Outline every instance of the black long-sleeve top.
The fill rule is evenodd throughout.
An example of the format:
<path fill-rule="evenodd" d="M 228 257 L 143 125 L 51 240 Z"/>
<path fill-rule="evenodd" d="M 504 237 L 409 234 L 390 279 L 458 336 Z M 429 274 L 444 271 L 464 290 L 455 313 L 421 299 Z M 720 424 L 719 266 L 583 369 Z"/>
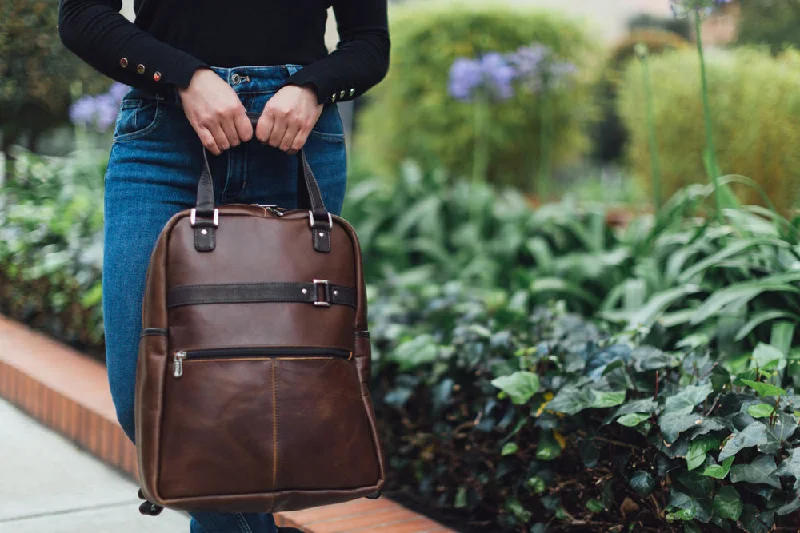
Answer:
<path fill-rule="evenodd" d="M 187 87 L 195 70 L 205 66 L 223 67 L 297 64 L 306 66 L 289 78 L 288 84 L 313 86 L 320 102 L 352 99 L 376 84 L 385 76 L 389 61 L 389 41 L 386 0 L 134 0 L 135 22 L 130 22 L 121 14 L 122 0 L 60 0 L 58 32 L 65 46 L 100 72 L 127 85 L 159 92 L 165 85 Z M 341 39 L 336 50 L 329 54 L 324 41 L 327 10 L 332 4 Z"/>

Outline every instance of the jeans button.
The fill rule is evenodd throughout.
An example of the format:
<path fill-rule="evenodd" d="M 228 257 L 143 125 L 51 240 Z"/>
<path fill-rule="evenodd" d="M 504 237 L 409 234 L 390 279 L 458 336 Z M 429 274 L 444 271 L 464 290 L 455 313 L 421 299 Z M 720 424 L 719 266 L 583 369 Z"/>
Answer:
<path fill-rule="evenodd" d="M 232 75 L 232 80 L 233 84 L 239 84 L 241 80 L 241 79 L 240 75 L 235 73 L 235 74 Z"/>

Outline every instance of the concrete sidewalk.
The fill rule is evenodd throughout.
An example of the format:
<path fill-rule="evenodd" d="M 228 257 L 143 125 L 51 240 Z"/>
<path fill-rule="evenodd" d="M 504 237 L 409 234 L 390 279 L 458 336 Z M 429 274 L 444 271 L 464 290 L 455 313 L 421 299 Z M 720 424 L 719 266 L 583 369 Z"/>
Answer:
<path fill-rule="evenodd" d="M 0 533 L 188 533 L 189 525 L 188 517 L 180 513 L 166 510 L 158 517 L 144 517 L 139 514 L 136 485 L 75 446 L 69 441 L 45 428 L 0 398 Z"/>

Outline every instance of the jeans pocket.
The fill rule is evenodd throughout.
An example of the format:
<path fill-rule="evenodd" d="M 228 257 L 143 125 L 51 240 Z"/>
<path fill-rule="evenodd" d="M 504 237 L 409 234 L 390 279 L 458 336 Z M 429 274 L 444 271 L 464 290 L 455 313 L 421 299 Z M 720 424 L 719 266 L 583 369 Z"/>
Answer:
<path fill-rule="evenodd" d="M 336 104 L 332 104 L 325 106 L 321 115 L 314 127 L 311 131 L 309 135 L 319 140 L 336 143 L 344 143 L 345 139 L 343 124 Z"/>
<path fill-rule="evenodd" d="M 140 138 L 155 129 L 159 124 L 162 113 L 162 103 L 156 99 L 142 98 L 125 98 L 121 104 L 114 131 L 113 137 L 115 142 L 120 142 Z"/>

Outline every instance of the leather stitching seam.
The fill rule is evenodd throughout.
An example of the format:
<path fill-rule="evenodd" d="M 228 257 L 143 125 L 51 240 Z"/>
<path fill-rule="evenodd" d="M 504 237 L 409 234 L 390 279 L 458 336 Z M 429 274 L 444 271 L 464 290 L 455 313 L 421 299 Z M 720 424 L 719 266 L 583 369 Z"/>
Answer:
<path fill-rule="evenodd" d="M 276 371 L 277 361 L 273 361 L 272 366 L 272 377 L 273 399 L 273 481 L 272 479 L 273 490 L 276 490 L 277 486 L 276 482 L 277 478 L 278 458 L 278 409 L 277 398 Z"/>

